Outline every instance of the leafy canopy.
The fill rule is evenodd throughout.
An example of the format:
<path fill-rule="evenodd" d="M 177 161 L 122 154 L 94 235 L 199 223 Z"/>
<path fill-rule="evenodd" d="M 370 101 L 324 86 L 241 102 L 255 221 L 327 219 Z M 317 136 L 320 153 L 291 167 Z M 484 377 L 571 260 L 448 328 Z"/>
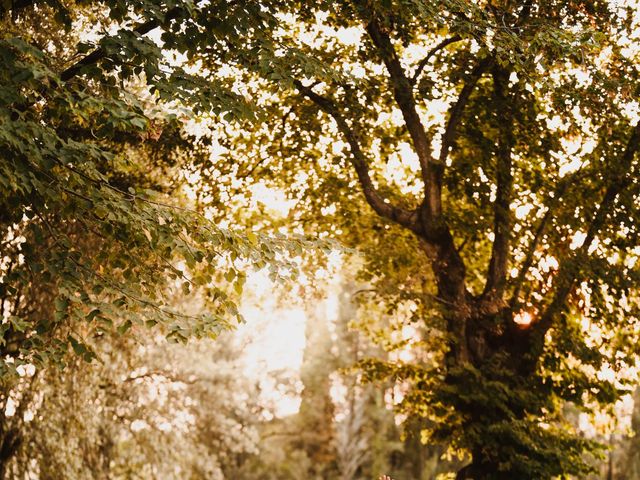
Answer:
<path fill-rule="evenodd" d="M 246 269 L 270 266 L 273 277 L 290 277 L 296 269 L 291 257 L 313 244 L 299 238 L 284 238 L 219 228 L 205 213 L 194 210 L 184 191 L 184 166 L 207 153 L 200 151 L 185 127 L 195 113 L 218 120 L 254 119 L 253 107 L 225 82 L 212 80 L 207 72 L 187 71 L 170 53 L 191 58 L 204 47 L 192 41 L 193 30 L 208 30 L 213 37 L 234 39 L 246 29 L 265 24 L 260 12 L 250 5 L 234 7 L 213 3 L 198 7 L 192 2 L 40 2 L 23 1 L 4 4 L 0 13 L 0 60 L 3 66 L 0 76 L 0 295 L 3 322 L 0 328 L 0 378 L 9 379 L 20 363 L 62 363 L 68 347 L 89 361 L 94 357 L 90 339 L 107 331 L 127 332 L 131 327 L 160 325 L 169 339 L 183 341 L 190 337 L 214 336 L 240 318 L 234 299 L 242 290 Z M 192 315 L 171 307 L 170 300 L 175 290 L 207 298 L 206 314 Z M 153 31 L 161 32 L 159 38 L 145 35 Z"/>

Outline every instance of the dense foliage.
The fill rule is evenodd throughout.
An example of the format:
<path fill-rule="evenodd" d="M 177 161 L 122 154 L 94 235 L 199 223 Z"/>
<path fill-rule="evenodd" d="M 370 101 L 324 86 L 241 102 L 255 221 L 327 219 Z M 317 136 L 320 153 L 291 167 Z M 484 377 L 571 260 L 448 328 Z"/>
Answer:
<path fill-rule="evenodd" d="M 194 209 L 185 189 L 184 165 L 201 155 L 186 127 L 195 113 L 221 119 L 253 118 L 249 103 L 221 82 L 211 82 L 204 73 L 188 73 L 146 34 L 162 25 L 164 46 L 185 55 L 200 47 L 191 43 L 184 23 L 197 12 L 192 2 L 83 2 L 9 1 L 0 5 L 0 282 L 0 376 L 3 410 L 23 382 L 19 377 L 23 367 L 66 367 L 71 352 L 87 361 L 95 360 L 103 337 L 113 335 L 133 336 L 142 326 L 154 327 L 171 341 L 215 336 L 240 321 L 236 300 L 244 284 L 247 269 L 269 266 L 273 277 L 290 277 L 295 269 L 291 256 L 312 244 L 297 238 L 272 237 L 220 227 L 208 216 Z M 22 443 L 24 433 L 7 422 L 0 429 L 0 473 Z M 170 302 L 177 293 L 205 299 L 205 307 L 195 311 Z M 233 35 L 234 16 L 228 15 L 229 24 L 219 25 L 221 35 Z M 250 19 L 255 12 L 240 10 L 236 13 Z M 201 12 L 211 25 L 218 20 Z"/>
<path fill-rule="evenodd" d="M 190 52 L 183 22 L 193 13 L 193 4 L 155 5 L 152 1 L 130 6 L 127 2 L 77 2 L 66 7 L 57 2 L 9 2 L 13 7 L 3 14 L 0 53 L 2 57 L 0 116 L 0 155 L 2 262 L 2 333 L 3 375 L 9 374 L 22 362 L 59 361 L 67 346 L 89 359 L 94 355 L 84 338 L 114 328 L 123 333 L 135 324 L 162 324 L 168 337 L 176 340 L 217 334 L 239 315 L 227 289 L 218 286 L 222 277 L 240 293 L 244 279 L 241 265 L 261 268 L 270 262 L 275 276 L 293 270 L 287 254 L 299 250 L 303 242 L 238 234 L 218 227 L 202 214 L 190 209 L 183 190 L 183 164 L 200 155 L 183 127 L 192 113 L 252 116 L 245 100 L 219 84 L 170 64 L 159 46 L 142 34 L 164 24 L 163 42 L 184 54 Z M 190 316 L 169 307 L 163 295 L 174 288 L 186 293 L 203 289 L 209 301 L 206 315 Z M 116 33 L 102 36 L 90 29 L 91 23 Z M 98 35 L 96 45 L 79 37 Z"/>

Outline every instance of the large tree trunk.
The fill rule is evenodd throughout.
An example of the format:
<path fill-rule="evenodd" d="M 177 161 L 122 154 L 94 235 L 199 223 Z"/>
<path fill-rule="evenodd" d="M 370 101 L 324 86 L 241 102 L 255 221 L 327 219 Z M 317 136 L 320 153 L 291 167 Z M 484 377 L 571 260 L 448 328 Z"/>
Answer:
<path fill-rule="evenodd" d="M 467 417 L 465 428 L 482 432 L 477 443 L 469 445 L 472 461 L 458 472 L 456 479 L 495 480 L 518 478 L 505 461 L 508 456 L 499 448 L 493 448 L 485 444 L 486 438 L 491 438 L 510 448 L 514 448 L 509 439 L 498 438 L 499 433 L 492 433 L 494 428 L 524 421 L 528 412 L 527 407 L 517 395 L 502 397 L 502 408 L 495 408 L 491 402 L 504 391 L 521 391 L 529 389 L 533 392 L 542 392 L 534 374 L 537 356 L 534 339 L 527 330 L 517 325 L 509 308 L 500 301 L 467 303 L 465 308 L 456 310 L 465 312 L 463 318 L 453 318 L 460 325 L 464 325 L 463 336 L 453 340 L 455 345 L 449 359 L 449 372 L 446 382 L 449 387 L 453 387 L 459 396 L 456 407 Z"/>
<path fill-rule="evenodd" d="M 483 480 L 487 479 L 496 480 L 511 480 L 514 478 L 509 472 L 500 472 L 498 464 L 490 459 L 483 458 L 482 452 L 479 451 L 472 453 L 473 457 L 472 463 L 462 468 L 456 475 L 456 480 Z"/>

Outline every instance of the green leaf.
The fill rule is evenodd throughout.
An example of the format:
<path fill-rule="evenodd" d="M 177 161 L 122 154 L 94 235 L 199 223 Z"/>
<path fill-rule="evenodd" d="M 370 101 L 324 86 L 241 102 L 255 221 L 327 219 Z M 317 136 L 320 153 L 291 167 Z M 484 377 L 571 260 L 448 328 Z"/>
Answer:
<path fill-rule="evenodd" d="M 129 320 L 127 320 L 118 326 L 117 330 L 120 335 L 124 335 L 132 326 L 132 322 Z"/>

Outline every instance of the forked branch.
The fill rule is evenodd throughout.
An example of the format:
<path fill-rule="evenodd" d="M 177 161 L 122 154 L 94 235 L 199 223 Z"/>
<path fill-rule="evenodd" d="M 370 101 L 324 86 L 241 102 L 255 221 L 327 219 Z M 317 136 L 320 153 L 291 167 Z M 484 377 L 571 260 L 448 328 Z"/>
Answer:
<path fill-rule="evenodd" d="M 502 298 L 508 267 L 511 226 L 511 217 L 510 206 L 513 188 L 512 163 L 512 149 L 515 142 L 513 131 L 514 111 L 514 100 L 508 91 L 508 72 L 501 68 L 497 67 L 492 71 L 493 81 L 493 100 L 496 114 L 503 117 L 505 121 L 501 121 L 498 128 L 499 133 L 496 148 L 496 198 L 493 205 L 494 215 L 494 236 L 484 292 L 497 298 Z"/>
<path fill-rule="evenodd" d="M 493 59 L 490 57 L 486 57 L 479 62 L 472 70 L 463 87 L 457 99 L 451 106 L 448 113 L 448 118 L 441 144 L 439 159 L 440 164 L 444 165 L 448 156 L 451 147 L 455 141 L 457 134 L 457 129 L 461 121 L 463 113 L 472 93 L 481 77 L 493 64 Z"/>
<path fill-rule="evenodd" d="M 406 75 L 396 51 L 387 32 L 381 26 L 375 18 L 369 20 L 366 27 L 367 32 L 373 43 L 388 72 L 391 85 L 396 103 L 401 111 L 421 167 L 422 177 L 426 192 L 426 205 L 429 217 L 433 219 L 440 217 L 442 209 L 441 200 L 441 187 L 443 170 L 442 165 L 438 165 L 431 152 L 431 140 L 418 114 L 411 81 Z"/>

